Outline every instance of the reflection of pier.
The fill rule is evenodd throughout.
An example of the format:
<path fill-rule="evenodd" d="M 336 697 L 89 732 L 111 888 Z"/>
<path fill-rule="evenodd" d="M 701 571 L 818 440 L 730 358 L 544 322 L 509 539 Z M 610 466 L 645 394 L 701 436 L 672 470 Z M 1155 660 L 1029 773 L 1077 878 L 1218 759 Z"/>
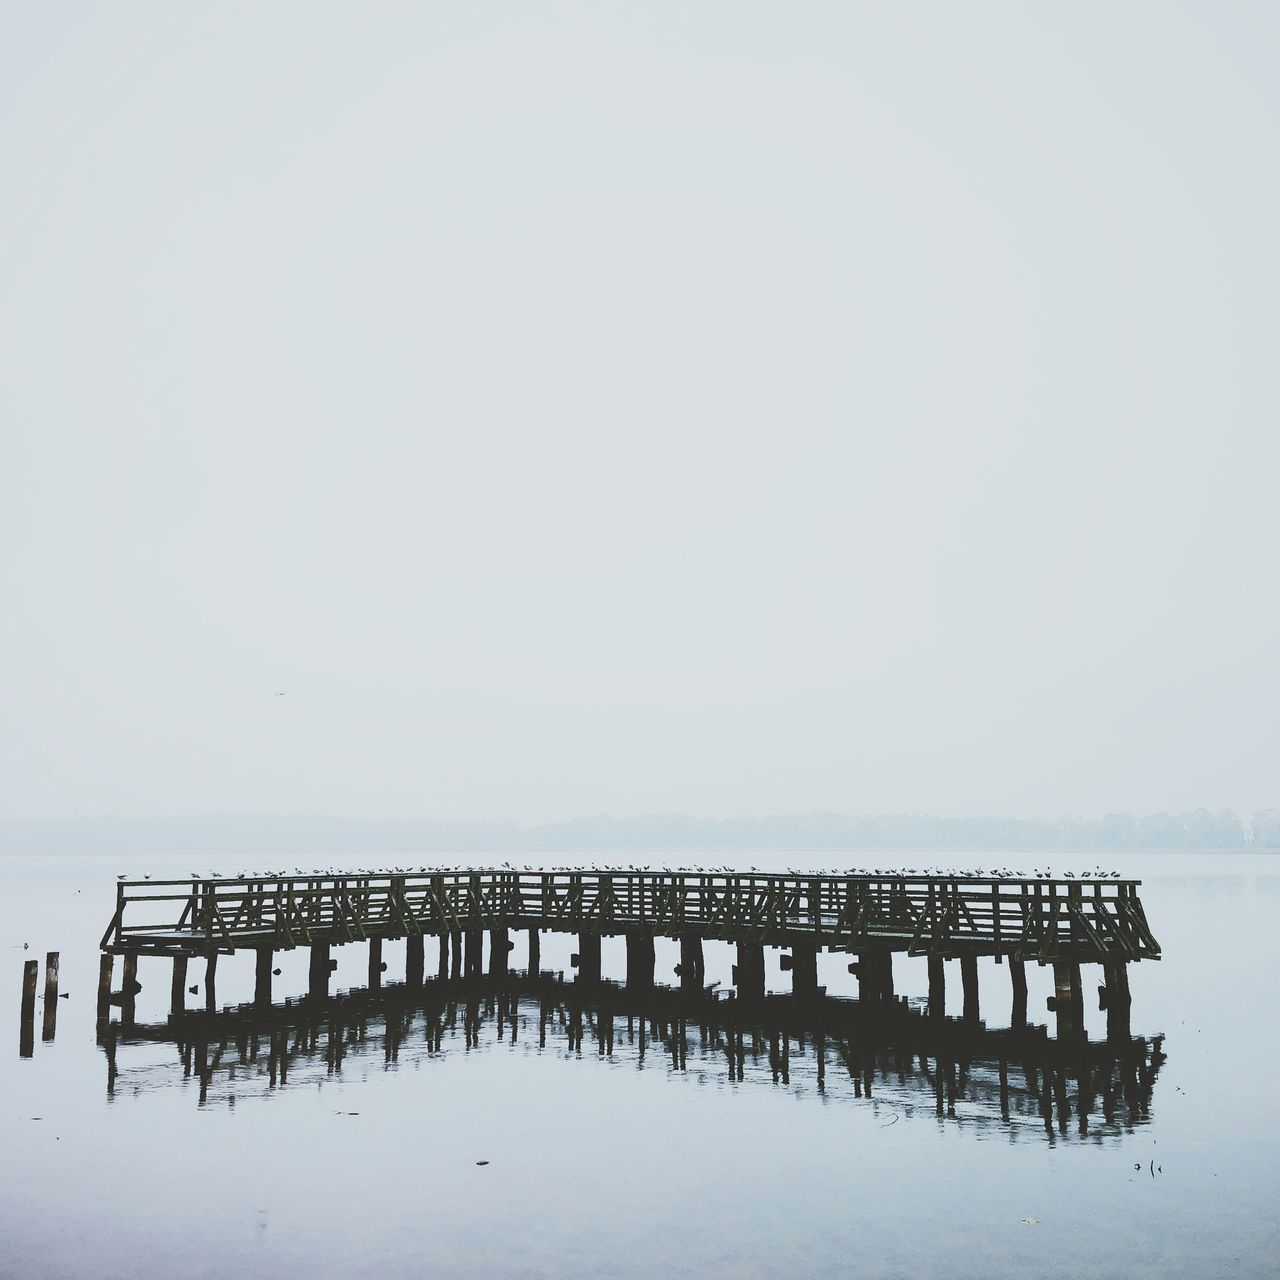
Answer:
<path fill-rule="evenodd" d="M 1040 1026 L 994 1032 L 963 1020 L 938 1018 L 899 1002 L 871 1009 L 858 1002 L 827 997 L 806 1001 L 782 995 L 751 1002 L 662 988 L 639 992 L 616 984 L 568 982 L 546 975 L 429 980 L 413 991 L 401 985 L 267 1007 L 251 1004 L 217 1013 L 192 1013 L 155 1025 L 108 1024 L 102 1031 L 110 1094 L 127 1089 L 141 1091 L 196 1080 L 201 1104 L 341 1075 L 349 1059 L 380 1059 L 388 1066 L 460 1051 L 541 1051 L 662 1065 L 674 1075 L 705 1084 L 760 1081 L 826 1100 L 873 1100 L 906 1114 L 924 1114 L 1018 1132 L 1104 1137 L 1146 1122 L 1151 1094 L 1163 1056 L 1160 1039 L 1056 1040 Z M 173 1046 L 160 1060 L 139 1047 L 148 1044 Z"/>
<path fill-rule="evenodd" d="M 404 938 L 406 946 L 405 986 L 417 991 L 425 980 L 427 937 L 438 940 L 440 979 L 480 976 L 487 936 L 490 975 L 500 977 L 507 971 L 511 930 L 528 930 L 530 970 L 536 973 L 542 931 L 567 932 L 579 936 L 573 963 L 587 983 L 601 977 L 601 937 L 623 934 L 627 950 L 627 986 L 637 992 L 654 988 L 655 936 L 680 941 L 680 982 L 687 994 L 703 990 L 703 942 L 722 939 L 737 945 L 734 981 L 741 997 L 757 1001 L 765 991 L 765 947 L 781 947 L 797 1000 L 818 1001 L 817 958 L 821 951 L 850 953 L 863 1005 L 892 1002 L 894 954 L 928 956 L 930 1005 L 938 1014 L 944 1006 L 946 962 L 958 959 L 968 1021 L 978 1018 L 978 957 L 990 956 L 1009 965 L 1016 1026 L 1026 1023 L 1026 961 L 1053 965 L 1059 1035 L 1083 1025 L 1082 962 L 1102 965 L 1110 1034 L 1121 1040 L 1129 1035 L 1129 962 L 1160 957 L 1133 881 L 1103 878 L 1066 880 L 888 875 L 785 875 L 617 870 L 544 872 L 504 870 L 437 872 L 120 882 L 114 915 L 103 937 L 98 1011 L 103 1014 L 111 997 L 114 954 L 124 956 L 124 977 L 119 996 L 129 1014 L 140 956 L 168 957 L 172 963 L 172 1010 L 181 1013 L 189 959 L 204 958 L 206 1008 L 215 1010 L 216 959 L 245 949 L 256 953 L 256 1001 L 271 1005 L 274 953 L 304 946 L 310 948 L 310 995 L 328 995 L 332 947 L 360 942 L 368 945 L 370 987 L 381 982 L 383 941 Z"/>

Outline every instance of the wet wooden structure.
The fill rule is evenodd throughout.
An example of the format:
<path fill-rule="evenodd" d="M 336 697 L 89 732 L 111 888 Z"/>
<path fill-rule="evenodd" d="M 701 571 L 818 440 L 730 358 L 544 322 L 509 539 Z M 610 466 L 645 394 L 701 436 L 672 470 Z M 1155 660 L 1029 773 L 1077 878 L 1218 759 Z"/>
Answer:
<path fill-rule="evenodd" d="M 1100 963 L 1105 975 L 1104 997 L 1119 1035 L 1128 1034 L 1128 964 L 1161 955 L 1139 898 L 1139 881 L 1110 878 L 1053 879 L 612 870 L 518 871 L 507 869 L 440 871 L 119 882 L 115 912 L 103 936 L 98 1012 L 117 999 L 129 1010 L 142 955 L 172 960 L 173 1010 L 180 1011 L 189 960 L 204 958 L 207 1008 L 216 1009 L 216 959 L 246 949 L 256 953 L 257 1002 L 269 1006 L 275 951 L 309 947 L 310 995 L 327 997 L 333 946 L 367 943 L 371 988 L 381 982 L 383 941 L 406 939 L 406 986 L 420 988 L 426 975 L 426 940 L 439 945 L 439 977 L 478 976 L 487 938 L 490 974 L 506 972 L 511 930 L 528 930 L 530 955 L 537 957 L 541 931 L 576 933 L 578 980 L 599 981 L 602 936 L 626 936 L 628 987 L 646 989 L 654 985 L 654 937 L 676 938 L 681 946 L 680 986 L 689 993 L 703 989 L 703 942 L 723 939 L 738 947 L 734 978 L 739 998 L 759 1001 L 765 994 L 765 947 L 782 948 L 796 998 L 818 998 L 817 957 L 821 951 L 850 953 L 864 1004 L 892 1001 L 894 953 L 929 957 L 930 1002 L 939 1014 L 944 1006 L 946 961 L 959 960 L 967 1016 L 978 1016 L 977 959 L 986 956 L 1009 964 L 1015 1008 L 1021 995 L 1025 1022 L 1025 962 L 1054 965 L 1059 1031 L 1080 1027 L 1083 1009 L 1080 964 Z M 111 992 L 113 956 L 125 959 L 120 994 Z"/>
<path fill-rule="evenodd" d="M 387 1065 L 441 1055 L 460 1033 L 467 1049 L 529 1042 L 583 1056 L 666 1064 L 671 1073 L 700 1082 L 723 1079 L 784 1085 L 799 1096 L 883 1100 L 902 1114 L 928 1114 L 1014 1129 L 1034 1128 L 1054 1139 L 1072 1132 L 1084 1138 L 1120 1134 L 1145 1123 L 1163 1054 L 1161 1037 L 1131 1037 L 1121 1042 L 1052 1039 L 1041 1025 L 993 1032 L 961 1019 L 937 1019 L 900 1001 L 874 1014 L 859 1001 L 823 996 L 811 1001 L 781 995 L 753 1003 L 667 988 L 639 990 L 619 984 L 566 982 L 550 974 L 513 974 L 427 981 L 415 990 L 400 983 L 265 1008 L 255 1003 L 148 1025 L 112 1023 L 100 1040 L 107 1059 L 107 1091 L 152 1089 L 195 1079 L 201 1106 L 215 1095 L 302 1085 L 341 1075 L 346 1060 L 380 1056 Z M 129 1046 L 173 1045 L 172 1058 L 147 1057 L 129 1068 Z"/>

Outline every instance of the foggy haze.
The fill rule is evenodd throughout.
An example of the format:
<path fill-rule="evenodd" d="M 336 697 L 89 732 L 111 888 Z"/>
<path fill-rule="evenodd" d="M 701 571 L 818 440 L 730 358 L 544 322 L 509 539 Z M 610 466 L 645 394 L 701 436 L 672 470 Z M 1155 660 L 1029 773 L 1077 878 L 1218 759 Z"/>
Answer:
<path fill-rule="evenodd" d="M 596 813 L 725 816 L 802 812 L 1054 815 L 1275 809 L 1280 802 L 1276 320 L 1280 10 L 1216 3 L 890 5 L 3 5 L 0 101 L 0 820 L 265 814 L 540 824 Z"/>

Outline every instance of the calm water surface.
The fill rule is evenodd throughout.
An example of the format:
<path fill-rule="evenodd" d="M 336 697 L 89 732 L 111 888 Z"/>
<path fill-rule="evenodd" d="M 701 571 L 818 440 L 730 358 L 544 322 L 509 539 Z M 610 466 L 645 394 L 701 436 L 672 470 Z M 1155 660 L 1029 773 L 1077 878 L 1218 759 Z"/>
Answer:
<path fill-rule="evenodd" d="M 586 1021 L 580 1046 L 554 1011 L 541 1048 L 538 1002 L 486 1013 L 472 1037 L 461 1015 L 432 1042 L 421 1014 L 407 1021 L 392 1056 L 380 1015 L 335 1063 L 324 1045 L 294 1054 L 286 1082 L 272 1084 L 266 1058 L 243 1065 L 233 1044 L 203 1090 L 172 1042 L 117 1044 L 110 1094 L 108 1056 L 94 1034 L 97 943 L 113 908 L 115 873 L 185 876 L 189 863 L 157 858 L 126 867 L 93 858 L 0 858 L 0 1034 L 11 1038 L 0 1056 L 0 1276 L 8 1277 L 577 1276 L 858 1274 L 862 1276 L 1258 1276 L 1275 1274 L 1279 1128 L 1271 1092 L 1280 1038 L 1276 976 L 1280 857 L 1142 854 L 1110 862 L 1144 881 L 1142 897 L 1165 959 L 1131 967 L 1133 1033 L 1164 1036 L 1164 1055 L 1146 1107 L 1046 1125 L 1019 1069 L 1011 1069 L 1011 1116 L 1001 1119 L 993 1069 L 976 1063 L 952 1115 L 939 1116 L 927 1074 L 878 1070 L 870 1096 L 833 1045 L 819 1083 L 812 1039 L 790 1042 L 784 1063 L 764 1043 L 735 1080 L 721 1042 L 691 1027 L 684 1059 L 650 1038 L 642 1059 L 637 1023 Z M 60 950 L 63 982 L 55 1041 L 36 1041 L 31 1058 L 18 1056 L 21 962 Z M 138 1022 L 163 1022 L 169 999 L 169 964 L 142 960 Z M 983 1018 L 993 1030 L 1008 1022 L 1008 971 L 986 961 L 981 969 Z M 218 1001 L 233 1004 L 252 995 L 252 957 L 222 958 Z M 279 956 L 278 999 L 306 990 L 306 951 Z M 366 951 L 341 947 L 334 991 L 364 985 Z M 922 1000 L 927 984 L 924 960 L 896 960 L 897 993 Z M 571 939 L 543 935 L 542 968 L 570 973 Z M 843 960 L 825 957 L 820 978 L 833 994 L 854 994 Z M 1030 1019 L 1044 1022 L 1049 973 L 1030 968 Z M 731 948 L 708 943 L 707 979 L 728 985 Z M 1102 1038 L 1095 969 L 1085 969 L 1089 1033 Z M 623 975 L 622 941 L 605 942 L 605 974 Z M 386 946 L 389 982 L 403 975 L 403 947 Z M 659 981 L 679 956 L 677 945 L 658 943 Z M 770 955 L 769 985 L 786 991 L 787 978 Z M 959 974 L 950 974 L 949 1012 L 959 1013 Z M 188 982 L 201 985 L 204 966 L 194 962 Z M 1057 868 L 1095 862 L 1057 857 Z"/>

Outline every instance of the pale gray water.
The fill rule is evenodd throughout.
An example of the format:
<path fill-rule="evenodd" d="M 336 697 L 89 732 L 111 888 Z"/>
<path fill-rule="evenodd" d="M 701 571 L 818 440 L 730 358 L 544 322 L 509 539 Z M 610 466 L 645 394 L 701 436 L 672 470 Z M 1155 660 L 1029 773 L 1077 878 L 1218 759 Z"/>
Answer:
<path fill-rule="evenodd" d="M 186 874 L 186 860 L 155 858 L 126 867 L 91 858 L 0 861 L 0 1031 L 12 1039 L 0 1058 L 0 1273 L 7 1277 L 531 1275 L 718 1275 L 1193 1276 L 1270 1274 L 1279 1238 L 1273 1217 L 1280 1127 L 1269 1101 L 1279 1039 L 1275 980 L 1280 860 L 1263 855 L 1139 855 L 1115 860 L 1124 873 L 1144 878 L 1143 899 L 1165 959 L 1132 970 L 1134 1033 L 1167 1035 L 1147 1117 L 1047 1135 L 1032 1114 L 1003 1123 L 976 1102 L 959 1104 L 956 1119 L 935 1116 L 928 1091 L 878 1085 L 872 1098 L 858 1097 L 847 1073 L 829 1064 L 825 1093 L 816 1089 L 810 1061 L 797 1049 L 789 1082 L 774 1084 L 766 1062 L 731 1083 L 723 1058 L 693 1046 L 682 1070 L 654 1051 L 640 1068 L 624 1034 L 604 1058 L 591 1040 L 573 1053 L 561 1032 L 537 1048 L 537 1014 L 524 1007 L 516 1043 L 487 1029 L 469 1052 L 459 1026 L 434 1053 L 414 1039 L 390 1065 L 376 1045 L 350 1055 L 332 1075 L 321 1060 L 297 1064 L 286 1087 L 271 1089 L 262 1071 L 216 1076 L 203 1103 L 172 1045 L 120 1045 L 112 1099 L 103 1050 L 95 1043 L 93 998 L 98 940 L 112 909 L 115 873 Z M 37 1044 L 29 1061 L 18 1058 L 18 1003 L 22 960 L 61 950 L 63 990 L 56 1041 Z M 138 1020 L 162 1020 L 169 998 L 167 965 L 142 961 Z M 240 956 L 219 966 L 219 1000 L 235 1002 L 249 995 L 253 961 Z M 1007 973 L 983 965 L 983 1015 L 995 1027 L 1007 1017 Z M 364 982 L 363 948 L 341 948 L 335 989 Z M 305 989 L 305 956 L 282 956 L 278 997 Z M 897 991 L 923 996 L 925 962 L 898 959 Z M 569 939 L 543 936 L 543 969 L 568 969 Z M 708 979 L 728 982 L 729 948 L 708 947 Z M 1047 974 L 1031 971 L 1031 1019 L 1043 1021 Z M 821 975 L 833 991 L 853 991 L 842 960 L 832 958 Z M 1103 1028 L 1086 969 L 1090 1034 Z M 400 976 L 403 950 L 388 946 L 389 980 Z M 659 980 L 674 958 L 659 947 Z M 621 972 L 620 943 L 604 960 Z M 786 988 L 771 956 L 770 985 Z"/>

